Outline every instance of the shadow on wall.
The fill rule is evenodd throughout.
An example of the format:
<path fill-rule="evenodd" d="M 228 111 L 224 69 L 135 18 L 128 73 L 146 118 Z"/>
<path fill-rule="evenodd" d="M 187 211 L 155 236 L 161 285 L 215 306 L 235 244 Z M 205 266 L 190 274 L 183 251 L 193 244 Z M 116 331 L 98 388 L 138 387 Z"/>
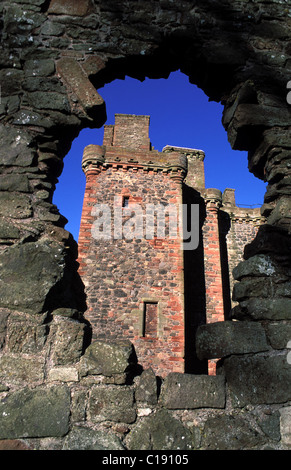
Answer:
<path fill-rule="evenodd" d="M 206 324 L 206 307 L 205 284 L 204 251 L 202 229 L 206 216 L 205 203 L 199 192 L 184 184 L 183 187 L 183 203 L 188 205 L 195 204 L 199 204 L 199 244 L 197 249 L 193 250 L 184 250 L 184 287 L 185 309 L 185 373 L 208 374 L 208 365 L 206 360 L 201 361 L 197 358 L 196 353 L 195 341 L 197 328 L 202 324 Z"/>

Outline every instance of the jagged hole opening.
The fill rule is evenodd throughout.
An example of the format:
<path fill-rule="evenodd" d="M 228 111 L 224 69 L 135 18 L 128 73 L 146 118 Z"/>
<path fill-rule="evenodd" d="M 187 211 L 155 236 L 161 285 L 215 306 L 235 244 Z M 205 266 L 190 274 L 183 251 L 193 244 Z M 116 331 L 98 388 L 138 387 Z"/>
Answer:
<path fill-rule="evenodd" d="M 153 147 L 160 151 L 167 145 L 202 149 L 205 153 L 205 186 L 209 188 L 217 188 L 223 192 L 225 188 L 235 188 L 236 205 L 247 206 L 260 206 L 263 202 L 266 184 L 251 174 L 247 167 L 247 152 L 232 150 L 221 122 L 223 110 L 223 106 L 219 103 L 209 100 L 205 93 L 195 85 L 191 84 L 187 76 L 179 70 L 170 74 L 168 78 L 153 79 L 147 78 L 143 81 L 127 76 L 123 79 L 115 79 L 97 89 L 106 104 L 107 120 L 105 124 L 114 124 L 115 113 L 145 115 L 150 115 L 150 137 Z M 69 220 L 66 229 L 78 240 L 83 198 L 85 187 L 85 176 L 80 168 L 84 148 L 90 144 L 102 144 L 103 138 L 103 127 L 99 129 L 83 129 L 73 142 L 71 148 L 64 161 L 64 168 L 58 182 L 54 196 L 54 202 L 62 214 Z"/>
<path fill-rule="evenodd" d="M 108 74 L 103 80 L 92 80 L 106 104 L 107 124 L 114 124 L 116 114 L 149 115 L 150 119 L 149 137 L 153 148 L 161 152 L 166 145 L 199 149 L 205 151 L 205 188 L 218 188 L 222 193 L 227 188 L 235 188 L 236 205 L 249 206 L 260 206 L 263 202 L 263 196 L 265 192 L 265 184 L 250 173 L 247 167 L 247 152 L 233 151 L 227 139 L 227 134 L 222 125 L 223 106 L 219 102 L 211 101 L 201 89 L 190 83 L 188 76 L 178 70 L 163 78 L 136 78 L 126 75 L 124 77 L 112 79 Z M 83 129 L 73 143 L 70 151 L 65 160 L 64 170 L 55 194 L 55 202 L 63 215 L 68 219 L 67 229 L 78 240 L 82 208 L 86 181 L 81 166 L 83 151 L 86 146 L 92 144 L 103 145 L 103 128 L 99 129 Z M 192 256 L 184 255 L 184 273 L 188 280 L 184 281 L 185 323 L 185 372 L 207 374 L 209 369 L 207 361 L 198 361 L 195 355 L 193 344 L 197 323 L 206 323 L 205 281 L 199 279 L 204 279 L 203 256 L 203 247 L 199 253 Z M 196 283 L 198 278 L 201 292 L 197 294 L 201 300 L 193 306 L 193 282 Z M 227 281 L 225 297 L 225 311 L 230 309 L 231 297 L 229 281 Z M 195 315 L 198 319 L 193 320 L 193 313 L 198 309 Z M 224 277 L 228 280 L 228 275 L 225 271 Z"/>

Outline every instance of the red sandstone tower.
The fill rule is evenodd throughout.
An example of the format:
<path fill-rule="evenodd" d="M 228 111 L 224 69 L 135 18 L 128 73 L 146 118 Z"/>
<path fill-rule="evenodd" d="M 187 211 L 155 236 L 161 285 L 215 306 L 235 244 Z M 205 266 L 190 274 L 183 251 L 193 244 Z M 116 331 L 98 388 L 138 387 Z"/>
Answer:
<path fill-rule="evenodd" d="M 204 152 L 200 150 L 166 146 L 161 153 L 152 149 L 149 137 L 149 116 L 116 114 L 115 125 L 104 126 L 104 145 L 89 145 L 84 151 L 82 166 L 86 176 L 86 185 L 79 238 L 79 252 L 80 272 L 86 288 L 88 310 L 86 315 L 92 326 L 94 339 L 129 339 L 134 344 L 139 363 L 145 368 L 152 367 L 156 374 L 163 376 L 172 371 L 198 373 L 205 372 L 205 366 L 195 359 L 195 332 L 198 325 L 207 322 L 224 320 L 231 306 L 228 251 L 238 256 L 236 232 L 230 224 L 222 223 L 237 214 L 235 222 L 244 223 L 234 200 L 234 193 L 229 189 L 225 196 L 215 189 L 205 189 L 204 174 Z M 172 208 L 178 215 L 182 205 L 199 207 L 199 218 L 195 221 L 199 226 L 199 244 L 192 250 L 185 250 L 181 226 L 177 227 L 176 237 L 171 231 L 171 214 L 165 210 L 163 220 L 148 208 Z M 255 222 L 249 234 L 254 235 Z M 260 219 L 256 212 L 255 217 L 257 223 Z M 251 218 L 247 212 L 248 223 Z"/>
<path fill-rule="evenodd" d="M 165 153 L 152 150 L 149 138 L 149 116 L 120 115 L 116 116 L 115 126 L 105 126 L 103 146 L 91 145 L 84 150 L 83 167 L 87 179 L 79 240 L 80 262 L 81 273 L 87 290 L 88 318 L 93 327 L 93 336 L 106 339 L 127 338 L 133 342 L 140 363 L 145 367 L 151 367 L 160 374 L 184 370 L 184 288 L 182 240 L 180 236 L 174 238 L 154 236 L 148 239 L 144 237 L 130 239 L 124 231 L 130 228 L 130 210 L 139 207 L 144 215 L 150 204 L 177 205 L 182 204 L 182 183 L 187 170 L 187 159 L 178 152 Z M 94 219 L 94 208 L 99 202 L 110 208 L 111 226 L 111 238 L 95 240 L 94 235 L 94 220 L 96 225 L 96 211 Z M 121 238 L 114 237 L 117 210 L 122 210 L 123 233 Z"/>

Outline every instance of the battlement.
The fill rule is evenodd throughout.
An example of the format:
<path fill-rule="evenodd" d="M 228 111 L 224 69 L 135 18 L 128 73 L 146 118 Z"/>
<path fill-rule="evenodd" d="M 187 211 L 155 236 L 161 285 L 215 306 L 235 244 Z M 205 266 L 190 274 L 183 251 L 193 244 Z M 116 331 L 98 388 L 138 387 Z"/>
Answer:
<path fill-rule="evenodd" d="M 95 145 L 89 145 L 84 150 L 82 162 L 83 171 L 86 173 L 89 169 L 101 167 L 105 169 L 110 167 L 126 169 L 138 170 L 139 169 L 157 171 L 163 171 L 164 173 L 179 172 L 185 176 L 187 172 L 187 160 L 186 156 L 178 152 L 171 153 L 170 155 L 153 150 L 145 151 L 138 149 L 125 149 L 121 147 L 111 147 Z"/>
<path fill-rule="evenodd" d="M 205 152 L 202 150 L 184 147 L 166 145 L 163 149 L 162 151 L 166 153 L 174 152 L 178 152 L 185 155 L 186 157 L 204 161 L 205 156 Z"/>
<path fill-rule="evenodd" d="M 107 146 L 121 147 L 129 149 L 140 150 L 151 150 L 151 145 L 149 137 L 149 132 L 150 116 L 140 115 L 115 114 L 115 125 L 104 125 L 104 139 L 103 144 Z"/>
<path fill-rule="evenodd" d="M 136 115 L 115 114 L 115 125 L 104 125 L 104 132 L 103 145 L 89 145 L 84 150 L 82 162 L 82 167 L 84 172 L 92 171 L 96 172 L 110 168 L 136 171 L 140 170 L 147 171 L 162 172 L 181 182 L 185 179 L 186 175 L 191 184 L 199 188 L 205 187 L 204 170 L 204 163 L 205 154 L 202 150 L 168 145 L 163 148 L 161 152 L 154 150 L 150 142 L 149 135 L 149 130 L 150 116 Z"/>

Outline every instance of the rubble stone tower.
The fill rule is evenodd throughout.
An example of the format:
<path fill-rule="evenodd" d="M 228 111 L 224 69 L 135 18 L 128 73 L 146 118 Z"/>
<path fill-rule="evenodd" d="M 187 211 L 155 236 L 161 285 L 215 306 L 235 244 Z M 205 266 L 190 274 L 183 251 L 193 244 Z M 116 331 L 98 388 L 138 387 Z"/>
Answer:
<path fill-rule="evenodd" d="M 187 172 L 187 162 L 185 156 L 178 152 L 165 153 L 152 150 L 149 138 L 149 117 L 118 114 L 114 126 L 105 126 L 103 146 L 90 145 L 84 150 L 83 167 L 87 179 L 79 240 L 80 267 L 87 292 L 88 318 L 93 327 L 93 336 L 108 339 L 129 339 L 134 343 L 138 358 L 143 366 L 151 367 L 160 373 L 184 370 L 184 288 L 182 239 L 156 238 L 149 239 L 143 238 L 101 239 L 97 240 L 92 236 L 95 217 L 91 211 L 99 202 L 110 207 L 113 221 L 114 210 L 118 210 L 114 203 L 129 211 L 133 204 L 138 204 L 145 214 L 147 204 L 173 204 L 177 205 L 182 203 L 182 182 Z M 125 209 L 123 217 L 124 228 L 131 221 Z"/>
<path fill-rule="evenodd" d="M 85 148 L 82 164 L 86 177 L 86 185 L 79 238 L 79 255 L 80 271 L 86 290 L 88 309 L 86 315 L 92 326 L 92 338 L 121 340 L 128 339 L 134 344 L 139 363 L 145 368 L 151 367 L 158 375 L 164 376 L 170 372 L 205 373 L 205 365 L 195 358 L 194 332 L 201 323 L 223 321 L 230 310 L 230 282 L 226 234 L 233 234 L 228 240 L 230 251 L 237 259 L 236 236 L 225 221 L 231 219 L 229 214 L 237 213 L 233 192 L 229 189 L 223 197 L 218 189 L 205 189 L 204 172 L 204 152 L 200 150 L 167 146 L 160 152 L 152 148 L 149 138 L 149 116 L 116 114 L 115 125 L 105 125 L 103 145 L 90 145 Z M 178 214 L 182 204 L 199 206 L 199 246 L 193 250 L 183 251 L 183 233 L 178 229 L 176 238 L 169 235 L 170 215 L 165 212 L 166 229 L 165 236 L 161 236 L 157 226 L 157 218 L 151 219 L 156 224 L 152 238 L 143 230 L 143 237 L 136 233 L 137 219 L 132 218 L 132 211 L 138 206 L 144 217 L 151 205 L 162 208 L 176 207 Z M 228 212 L 224 212 L 223 198 L 225 199 Z M 249 230 L 250 239 L 254 235 L 253 230 Z M 145 229 L 144 218 L 141 226 Z M 235 220 L 243 221 L 238 216 Z"/>

